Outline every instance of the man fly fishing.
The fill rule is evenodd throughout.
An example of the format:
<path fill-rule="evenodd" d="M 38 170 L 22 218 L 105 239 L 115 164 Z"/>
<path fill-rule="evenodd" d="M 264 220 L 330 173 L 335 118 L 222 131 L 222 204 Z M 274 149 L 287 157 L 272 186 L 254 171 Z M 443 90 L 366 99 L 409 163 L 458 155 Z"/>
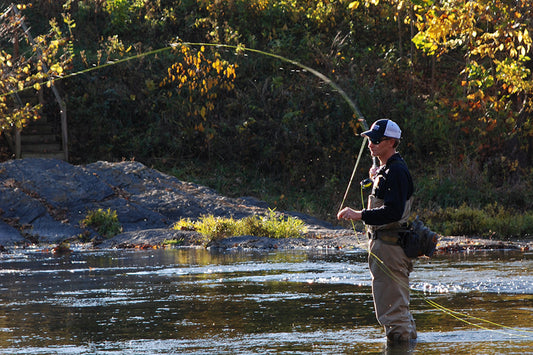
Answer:
<path fill-rule="evenodd" d="M 415 323 L 409 309 L 409 275 L 413 268 L 412 259 L 406 255 L 401 245 L 401 234 L 405 231 L 411 210 L 411 200 L 414 190 L 412 178 L 406 164 L 396 149 L 400 143 L 401 135 L 401 128 L 394 122 L 387 119 L 380 119 L 373 124 L 370 129 L 361 134 L 369 138 L 368 147 L 372 156 L 378 158 L 380 166 L 373 166 L 368 173 L 373 182 L 372 192 L 368 199 L 367 208 L 358 211 L 347 206 L 337 213 L 337 219 L 361 220 L 366 224 L 369 241 L 369 266 L 372 277 L 372 292 L 376 317 L 379 323 L 384 327 L 388 342 L 393 344 L 406 343 L 416 340 L 417 335 Z"/>

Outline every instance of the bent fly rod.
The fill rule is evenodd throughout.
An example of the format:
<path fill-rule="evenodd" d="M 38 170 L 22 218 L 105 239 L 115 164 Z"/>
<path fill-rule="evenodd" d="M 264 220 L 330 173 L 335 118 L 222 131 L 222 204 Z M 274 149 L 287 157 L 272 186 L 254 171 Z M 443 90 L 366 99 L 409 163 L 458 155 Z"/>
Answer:
<path fill-rule="evenodd" d="M 139 54 L 133 56 L 110 62 L 73 73 L 50 79 L 43 84 L 51 84 L 56 81 L 62 80 L 79 75 L 110 66 L 151 55 L 155 55 L 159 53 L 177 48 L 179 46 L 207 46 L 229 48 L 236 50 L 237 52 L 246 51 L 268 56 L 291 64 L 311 73 L 326 83 L 341 95 L 351 108 L 360 124 L 365 131 L 370 129 L 363 115 L 357 106 L 346 93 L 333 81 L 318 71 L 299 62 L 279 55 L 255 49 L 247 48 L 243 46 L 237 46 L 225 44 L 211 43 L 203 43 L 183 42 L 179 41 L 166 47 Z M 475 317 L 462 313 L 456 312 L 448 308 L 444 307 L 422 295 L 425 301 L 435 308 L 465 323 L 487 330 L 498 331 L 474 323 L 466 318 L 487 323 L 500 328 L 510 330 L 519 331 L 528 333 L 522 337 L 529 337 L 532 332 L 499 324 Z M 356 162 L 339 210 L 342 209 L 348 194 L 368 138 L 365 136 L 361 145 Z M 0 97 L 8 96 L 30 89 L 34 89 L 33 85 L 19 89 L 0 94 Z M 377 165 L 375 156 L 372 164 Z M 357 233 L 355 227 L 353 232 Z M 409 288 L 409 285 L 404 286 Z M 418 292 L 419 296 L 422 293 Z"/>

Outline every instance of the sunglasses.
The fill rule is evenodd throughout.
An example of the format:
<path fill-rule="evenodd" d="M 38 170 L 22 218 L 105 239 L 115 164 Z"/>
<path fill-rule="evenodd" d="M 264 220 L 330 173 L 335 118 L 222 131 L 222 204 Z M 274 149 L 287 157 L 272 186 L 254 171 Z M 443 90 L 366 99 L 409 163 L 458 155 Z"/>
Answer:
<path fill-rule="evenodd" d="M 382 138 L 374 139 L 369 138 L 369 140 L 370 140 L 372 144 L 377 145 L 384 141 L 389 140 L 391 140 L 391 138 L 383 137 Z"/>

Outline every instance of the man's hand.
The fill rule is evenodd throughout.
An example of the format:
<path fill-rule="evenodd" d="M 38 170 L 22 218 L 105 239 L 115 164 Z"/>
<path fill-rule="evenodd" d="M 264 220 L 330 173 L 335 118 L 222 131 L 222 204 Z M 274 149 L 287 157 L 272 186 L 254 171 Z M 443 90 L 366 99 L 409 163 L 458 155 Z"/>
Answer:
<path fill-rule="evenodd" d="M 361 220 L 361 215 L 362 215 L 361 211 L 357 211 L 352 209 L 353 208 L 345 207 L 340 211 L 338 212 L 337 217 L 340 221 L 340 219 L 353 220 Z"/>
<path fill-rule="evenodd" d="M 378 170 L 379 172 L 380 167 L 376 165 L 373 165 L 369 170 L 369 177 L 372 179 L 374 179 L 377 174 Z"/>

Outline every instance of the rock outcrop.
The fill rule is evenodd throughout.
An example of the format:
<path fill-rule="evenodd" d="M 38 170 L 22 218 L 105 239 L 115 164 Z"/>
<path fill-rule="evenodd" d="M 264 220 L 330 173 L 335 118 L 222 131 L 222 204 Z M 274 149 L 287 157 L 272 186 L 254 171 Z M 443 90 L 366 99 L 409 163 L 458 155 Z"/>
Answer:
<path fill-rule="evenodd" d="M 124 232 L 105 242 L 106 246 L 160 242 L 165 239 L 179 239 L 191 244 L 201 243 L 201 238 L 185 232 L 169 230 L 172 224 L 182 218 L 195 219 L 202 215 L 240 218 L 253 214 L 261 215 L 268 212 L 267 204 L 252 197 L 232 198 L 224 197 L 207 187 L 183 181 L 150 168 L 138 162 L 128 161 L 113 163 L 102 161 L 90 164 L 76 166 L 60 160 L 50 159 L 23 159 L 8 161 L 0 164 L 0 245 L 12 245 L 28 243 L 57 243 L 84 235 L 96 236 L 96 232 L 79 224 L 90 210 L 100 209 L 116 211 Z M 349 232 L 308 216 L 293 214 L 308 224 L 311 235 Z"/>

